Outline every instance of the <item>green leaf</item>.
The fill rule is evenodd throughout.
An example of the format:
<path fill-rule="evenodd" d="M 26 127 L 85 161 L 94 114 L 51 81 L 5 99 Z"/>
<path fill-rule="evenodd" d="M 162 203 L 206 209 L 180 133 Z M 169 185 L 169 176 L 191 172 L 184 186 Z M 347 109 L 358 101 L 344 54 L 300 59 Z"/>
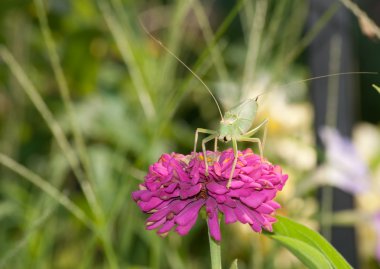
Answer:
<path fill-rule="evenodd" d="M 309 268 L 313 269 L 313 268 L 317 269 L 322 268 L 333 268 L 329 261 L 327 259 L 319 250 L 308 244 L 300 240 L 284 236 L 278 236 L 274 235 L 270 237 L 277 241 L 289 250 L 301 261 Z"/>
<path fill-rule="evenodd" d="M 230 269 L 238 269 L 238 263 L 237 265 L 238 260 L 236 258 L 232 263 L 230 267 Z"/>
<path fill-rule="evenodd" d="M 300 224 L 285 217 L 276 215 L 277 221 L 273 226 L 273 233 L 265 233 L 270 237 L 278 241 L 287 248 L 303 262 L 305 262 L 312 251 L 309 249 L 313 249 L 322 254 L 331 265 L 330 268 L 344 269 L 345 268 L 352 268 L 338 251 L 325 239 L 318 233 L 305 226 Z M 299 243 L 299 241 L 303 242 L 304 244 Z M 322 269 L 326 267 L 318 267 Z M 305 247 L 306 244 L 309 247 Z M 301 259 L 301 253 L 303 254 Z M 293 243 L 292 239 L 295 240 Z"/>

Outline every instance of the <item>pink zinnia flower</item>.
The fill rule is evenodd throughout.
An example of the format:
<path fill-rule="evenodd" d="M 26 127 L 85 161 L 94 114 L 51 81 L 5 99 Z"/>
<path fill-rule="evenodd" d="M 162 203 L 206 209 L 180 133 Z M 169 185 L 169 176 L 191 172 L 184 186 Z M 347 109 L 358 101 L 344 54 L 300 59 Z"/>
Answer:
<path fill-rule="evenodd" d="M 187 234 L 195 223 L 201 208 L 205 207 L 211 236 L 217 241 L 221 241 L 221 236 L 218 218 L 219 212 L 223 213 L 226 224 L 238 221 L 244 224 L 249 224 L 254 231 L 261 232 L 263 228 L 272 231 L 272 225 L 276 220 L 271 214 L 281 206 L 273 200 L 277 192 L 282 189 L 287 179 L 287 175 L 282 174 L 281 168 L 263 160 L 250 149 L 238 152 L 238 161 L 234 173 L 230 188 L 226 187 L 230 174 L 234 157 L 234 152 L 230 149 L 222 152 L 207 152 L 207 158 L 209 165 L 207 177 L 202 153 L 186 156 L 174 153 L 162 155 L 158 162 L 150 166 L 149 172 L 139 190 L 132 193 L 133 198 L 137 203 L 143 212 L 150 214 L 145 225 L 148 230 L 158 229 L 158 234 L 165 235 L 173 228 L 181 235 Z"/>

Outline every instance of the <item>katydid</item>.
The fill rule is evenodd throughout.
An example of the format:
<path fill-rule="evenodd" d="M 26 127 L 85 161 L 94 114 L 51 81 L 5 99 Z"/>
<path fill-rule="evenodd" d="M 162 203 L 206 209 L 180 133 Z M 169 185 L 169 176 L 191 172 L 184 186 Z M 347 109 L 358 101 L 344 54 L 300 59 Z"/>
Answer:
<path fill-rule="evenodd" d="M 258 105 L 257 100 L 259 95 L 255 98 L 246 100 L 242 102 L 228 111 L 223 115 L 220 107 L 215 97 L 209 88 L 197 74 L 172 52 L 149 32 L 142 23 L 140 23 L 145 32 L 158 44 L 183 65 L 187 69 L 193 74 L 196 79 L 200 81 L 210 94 L 216 103 L 221 119 L 219 131 L 201 128 L 197 128 L 195 133 L 194 152 L 195 154 L 198 138 L 198 134 L 201 133 L 209 134 L 206 138 L 202 139 L 202 148 L 206 169 L 206 173 L 208 173 L 208 167 L 206 151 L 206 143 L 214 139 L 214 150 L 217 151 L 217 144 L 218 140 L 226 143 L 232 141 L 234 156 L 233 166 L 227 184 L 227 188 L 230 187 L 232 178 L 234 173 L 238 157 L 238 153 L 237 142 L 248 142 L 257 143 L 258 145 L 261 158 L 263 158 L 263 150 L 265 143 L 268 119 L 266 119 L 256 127 L 250 130 L 252 123 L 256 116 Z M 258 138 L 252 136 L 264 125 L 264 129 L 263 142 Z"/>
<path fill-rule="evenodd" d="M 250 128 L 255 118 L 258 107 L 257 98 L 245 100 L 225 113 L 220 122 L 220 126 L 218 131 L 200 128 L 197 128 L 195 133 L 194 152 L 196 152 L 198 138 L 198 134 L 201 133 L 209 134 L 206 138 L 202 139 L 202 149 L 205 161 L 206 174 L 208 170 L 208 164 L 206 156 L 206 143 L 214 139 L 214 150 L 217 151 L 217 144 L 218 140 L 226 143 L 232 141 L 232 143 L 234 154 L 234 159 L 230 175 L 227 184 L 227 188 L 230 187 L 232 178 L 236 167 L 238 156 L 238 151 L 237 142 L 248 142 L 257 143 L 261 158 L 263 158 L 263 151 L 265 143 L 268 119 L 266 119 L 257 126 L 251 129 Z M 256 137 L 251 137 L 262 127 L 264 127 L 264 132 L 262 141 Z"/>
<path fill-rule="evenodd" d="M 263 149 L 265 144 L 266 128 L 269 119 L 266 119 L 256 127 L 250 130 L 249 130 L 256 115 L 258 105 L 257 101 L 258 97 L 246 100 L 242 102 L 227 112 L 223 115 L 219 105 L 215 97 L 212 92 L 199 76 L 179 58 L 158 40 L 147 31 L 142 24 L 143 28 L 148 35 L 171 55 L 174 57 L 198 79 L 205 87 L 215 101 L 221 117 L 220 127 L 219 131 L 201 128 L 197 128 L 195 133 L 194 152 L 195 154 L 198 138 L 198 134 L 201 133 L 210 134 L 206 138 L 202 139 L 202 148 L 206 169 L 206 173 L 208 173 L 208 165 L 206 151 L 206 143 L 214 139 L 214 150 L 217 151 L 217 141 L 219 140 L 226 143 L 232 141 L 234 154 L 233 166 L 227 184 L 227 188 L 230 187 L 232 178 L 234 173 L 238 157 L 238 153 L 237 142 L 247 142 L 258 143 L 260 155 L 263 159 Z M 264 131 L 263 142 L 258 138 L 250 137 L 254 134 L 264 125 Z"/>
<path fill-rule="evenodd" d="M 213 130 L 201 128 L 197 128 L 195 133 L 194 148 L 194 155 L 196 152 L 199 133 L 207 134 L 208 136 L 202 139 L 202 149 L 207 174 L 208 172 L 208 167 L 206 147 L 206 143 L 214 140 L 214 151 L 217 151 L 218 140 L 225 143 L 232 142 L 234 157 L 233 164 L 229 178 L 226 187 L 230 188 L 232 179 L 238 159 L 238 151 L 237 142 L 246 142 L 257 143 L 261 158 L 263 159 L 263 153 L 266 139 L 268 119 L 263 120 L 261 123 L 251 129 L 252 124 L 255 119 L 258 108 L 258 99 L 263 93 L 259 94 L 255 98 L 251 98 L 243 101 L 229 110 L 223 115 L 220 106 L 212 92 L 209 88 L 199 76 L 160 41 L 153 36 L 144 26 L 140 21 L 141 26 L 148 35 L 167 52 L 182 64 L 207 90 L 213 99 L 218 109 L 221 118 L 219 130 Z M 302 82 L 323 78 L 335 76 L 357 74 L 379 74 L 376 72 L 344 72 L 342 73 L 330 74 L 307 79 L 287 84 L 286 86 Z M 263 127 L 263 138 L 251 137 L 260 130 Z M 379 87 L 373 86 L 377 89 Z"/>
<path fill-rule="evenodd" d="M 223 117 L 218 103 L 209 88 L 205 84 L 190 68 L 185 65 L 185 66 L 206 88 L 213 98 L 217 106 L 221 116 L 220 126 L 218 131 L 201 128 L 197 128 L 195 135 L 194 152 L 196 152 L 198 137 L 198 133 L 204 133 L 209 135 L 206 138 L 202 139 L 202 149 L 205 162 L 206 174 L 208 170 L 208 164 L 206 156 L 206 148 L 205 144 L 210 141 L 214 140 L 214 150 L 217 151 L 217 144 L 218 140 L 226 143 L 232 141 L 232 143 L 234 154 L 234 160 L 229 179 L 226 186 L 230 187 L 232 178 L 237 164 L 238 154 L 237 142 L 248 142 L 257 143 L 261 158 L 263 159 L 263 152 L 266 138 L 268 119 L 263 120 L 259 125 L 250 129 L 255 119 L 258 108 L 258 99 L 263 93 L 259 94 L 254 98 L 248 99 L 240 103 L 226 112 Z M 339 73 L 320 76 L 290 83 L 287 86 L 298 83 L 317 79 L 335 76 L 357 74 L 378 74 L 375 72 L 345 72 L 343 73 Z M 262 140 L 256 137 L 251 137 L 262 127 L 264 128 Z"/>

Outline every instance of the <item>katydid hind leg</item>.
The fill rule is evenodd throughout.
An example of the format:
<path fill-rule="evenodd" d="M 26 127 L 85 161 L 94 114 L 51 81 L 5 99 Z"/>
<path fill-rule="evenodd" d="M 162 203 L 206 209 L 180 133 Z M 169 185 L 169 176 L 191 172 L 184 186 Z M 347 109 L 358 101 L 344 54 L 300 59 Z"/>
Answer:
<path fill-rule="evenodd" d="M 260 139 L 255 137 L 256 138 L 242 136 L 238 138 L 237 141 L 242 142 L 246 142 L 257 143 L 258 145 L 261 159 L 263 159 L 263 145 Z"/>
<path fill-rule="evenodd" d="M 250 137 L 257 132 L 260 128 L 264 127 L 262 141 L 260 141 L 259 146 L 261 143 L 261 152 L 265 151 L 264 150 L 266 139 L 267 133 L 267 129 L 269 120 L 267 119 L 266 119 L 256 127 L 254 128 L 242 135 L 242 137 L 246 137 L 248 138 Z M 252 141 L 247 141 L 250 142 Z M 261 154 L 262 156 L 262 153 Z"/>
<path fill-rule="evenodd" d="M 267 130 L 268 126 L 267 122 L 268 124 L 268 119 L 266 119 L 266 122 L 264 126 L 264 130 L 262 140 L 262 149 L 264 152 L 265 142 L 266 144 Z"/>
<path fill-rule="evenodd" d="M 269 119 L 265 119 L 264 121 L 259 124 L 259 125 L 243 134 L 242 135 L 246 137 L 249 137 L 256 133 L 260 128 L 264 126 L 264 132 L 266 133 L 267 123 L 268 125 Z"/>

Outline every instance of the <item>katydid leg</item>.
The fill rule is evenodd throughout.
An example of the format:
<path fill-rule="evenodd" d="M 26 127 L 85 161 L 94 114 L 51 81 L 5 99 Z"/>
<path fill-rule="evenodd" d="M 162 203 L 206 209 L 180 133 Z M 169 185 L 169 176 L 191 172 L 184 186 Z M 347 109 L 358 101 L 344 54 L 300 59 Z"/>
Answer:
<path fill-rule="evenodd" d="M 243 134 L 241 135 L 250 137 L 251 136 L 258 131 L 261 127 L 265 126 L 266 129 L 267 125 L 267 124 L 269 120 L 267 119 L 264 120 L 264 121 L 259 124 L 259 125 Z"/>
<path fill-rule="evenodd" d="M 207 155 L 206 148 L 205 144 L 210 141 L 216 138 L 217 136 L 216 132 L 215 134 L 212 134 L 203 139 L 202 140 L 202 149 L 205 163 L 206 173 L 206 177 L 208 174 L 208 168 Z"/>
<path fill-rule="evenodd" d="M 201 128 L 197 128 L 195 133 L 194 148 L 194 155 L 196 152 L 197 143 L 198 139 L 198 135 L 199 133 L 210 134 L 217 134 L 217 131 Z"/>
<path fill-rule="evenodd" d="M 234 159 L 233 164 L 231 170 L 230 176 L 226 186 L 229 190 L 231 184 L 232 178 L 234 173 L 238 158 L 238 154 L 237 141 L 235 137 L 233 137 L 232 140 L 234 155 Z"/>
<path fill-rule="evenodd" d="M 218 148 L 218 136 L 215 137 L 214 146 L 214 151 L 216 152 Z"/>
<path fill-rule="evenodd" d="M 264 131 L 262 141 L 260 141 L 261 146 L 262 148 L 261 150 L 263 151 L 265 146 L 267 131 L 267 125 L 269 120 L 267 119 L 266 119 L 256 127 L 253 129 L 243 134 L 242 137 L 250 137 L 254 134 L 262 127 L 264 127 Z M 250 142 L 249 140 L 248 142 Z"/>
<path fill-rule="evenodd" d="M 258 143 L 259 150 L 261 159 L 263 159 L 263 146 L 261 140 L 258 138 L 254 138 L 241 136 L 236 140 L 240 142 L 245 142 Z"/>

